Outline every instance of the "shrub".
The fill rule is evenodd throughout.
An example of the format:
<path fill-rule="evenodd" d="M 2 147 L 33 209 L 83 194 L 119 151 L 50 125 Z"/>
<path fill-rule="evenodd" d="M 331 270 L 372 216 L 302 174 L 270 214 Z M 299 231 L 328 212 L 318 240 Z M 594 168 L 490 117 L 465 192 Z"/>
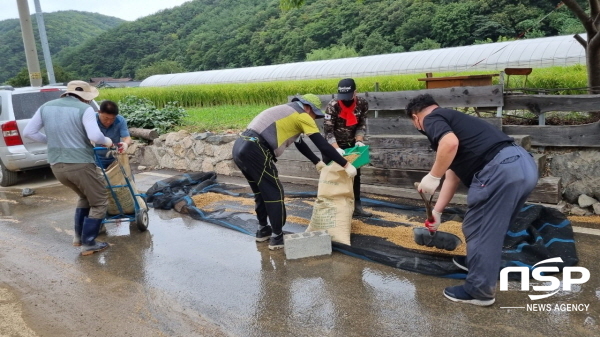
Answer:
<path fill-rule="evenodd" d="M 148 129 L 155 129 L 161 134 L 165 133 L 182 124 L 183 120 L 187 115 L 186 111 L 175 102 L 167 102 L 162 109 L 158 109 L 152 101 L 146 98 L 140 98 L 136 96 L 127 96 L 118 102 L 120 112 L 127 120 L 129 127 L 134 127 Z"/>

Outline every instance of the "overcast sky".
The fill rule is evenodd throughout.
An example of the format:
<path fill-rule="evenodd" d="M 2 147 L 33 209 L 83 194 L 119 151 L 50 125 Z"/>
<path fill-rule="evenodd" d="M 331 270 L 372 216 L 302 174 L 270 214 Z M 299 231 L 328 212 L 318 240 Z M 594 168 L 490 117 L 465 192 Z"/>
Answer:
<path fill-rule="evenodd" d="M 160 10 L 178 6 L 191 0 L 39 0 L 40 5 L 43 12 L 47 13 L 66 10 L 73 10 L 100 13 L 104 15 L 111 16 L 131 21 L 141 17 L 153 14 Z M 0 21 L 5 19 L 18 18 L 17 0 L 0 0 Z M 35 5 L 34 0 L 28 0 L 31 15 L 35 13 Z"/>

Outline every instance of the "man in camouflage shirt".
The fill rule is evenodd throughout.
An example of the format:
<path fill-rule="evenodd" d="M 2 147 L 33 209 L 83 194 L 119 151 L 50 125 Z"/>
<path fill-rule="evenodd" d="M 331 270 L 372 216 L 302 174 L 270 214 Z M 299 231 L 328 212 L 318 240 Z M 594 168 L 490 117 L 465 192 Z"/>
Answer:
<path fill-rule="evenodd" d="M 329 102 L 325 110 L 324 128 L 325 138 L 340 154 L 344 155 L 344 149 L 350 148 L 356 146 L 365 146 L 364 139 L 366 132 L 366 127 L 368 104 L 365 99 L 356 95 L 356 85 L 354 79 L 348 78 L 340 81 L 338 85 L 338 93 L 337 97 Z M 363 210 L 360 198 L 360 168 L 354 180 L 353 186 L 355 202 L 354 217 L 370 217 L 372 214 Z M 323 161 L 327 164 L 330 160 L 323 155 Z"/>

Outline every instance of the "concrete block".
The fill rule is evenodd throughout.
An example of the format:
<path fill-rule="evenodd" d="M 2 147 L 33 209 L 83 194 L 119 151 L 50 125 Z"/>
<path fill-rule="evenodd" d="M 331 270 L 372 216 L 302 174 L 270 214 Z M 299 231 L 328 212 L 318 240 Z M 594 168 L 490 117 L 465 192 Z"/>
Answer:
<path fill-rule="evenodd" d="M 317 231 L 289 234 L 284 235 L 284 249 L 287 259 L 297 259 L 301 258 L 325 255 L 331 255 L 332 252 L 331 237 L 326 230 L 321 231 Z"/>

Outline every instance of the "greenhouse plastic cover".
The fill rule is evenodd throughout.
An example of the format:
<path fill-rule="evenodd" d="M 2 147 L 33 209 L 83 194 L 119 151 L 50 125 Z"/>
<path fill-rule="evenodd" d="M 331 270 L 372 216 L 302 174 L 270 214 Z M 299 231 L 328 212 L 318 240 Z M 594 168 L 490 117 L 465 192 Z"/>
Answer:
<path fill-rule="evenodd" d="M 253 67 L 192 72 L 150 76 L 139 85 L 145 87 L 197 84 L 242 83 L 313 79 L 359 77 L 437 72 L 470 71 L 481 70 L 500 71 L 510 67 L 540 68 L 554 66 L 564 66 L 578 64 L 586 64 L 585 50 L 580 43 L 575 40 L 572 35 L 530 39 L 430 50 L 328 60 L 292 63 Z M 586 40 L 586 34 L 580 34 L 582 38 Z"/>
<path fill-rule="evenodd" d="M 212 172 L 195 172 L 176 176 L 157 182 L 147 191 L 148 201 L 156 209 L 173 209 L 195 219 L 221 226 L 249 235 L 254 235 L 259 225 L 254 212 L 253 194 L 248 192 L 249 188 L 218 183 L 216 173 Z M 561 267 L 575 265 L 578 261 L 571 222 L 558 210 L 538 205 L 526 205 L 518 215 L 515 222 L 506 234 L 503 247 L 502 266 L 526 266 L 532 269 L 537 262 L 554 257 L 561 257 L 564 262 L 551 264 L 562 270 Z M 333 242 L 333 249 L 344 254 L 401 269 L 431 275 L 450 278 L 466 278 L 466 273 L 454 265 L 451 258 L 458 252 L 432 251 L 405 248 L 379 236 L 351 233 L 351 245 Z M 311 202 L 315 200 L 316 192 L 286 193 L 286 204 L 288 219 L 283 232 L 290 233 L 304 232 L 307 226 L 300 224 L 299 219 L 309 220 L 312 213 Z M 399 204 L 377 199 L 361 198 L 363 206 L 399 215 L 421 216 L 424 220 L 425 210 L 419 207 Z M 386 228 L 411 225 L 406 223 L 391 221 L 375 217 L 360 220 L 371 226 Z M 223 201 L 218 198 L 211 204 L 197 207 L 192 196 L 210 192 L 223 194 Z M 449 213 L 461 215 L 461 211 L 453 208 L 445 210 L 442 221 L 446 221 Z M 517 277 L 519 273 L 511 273 L 509 277 Z"/>

